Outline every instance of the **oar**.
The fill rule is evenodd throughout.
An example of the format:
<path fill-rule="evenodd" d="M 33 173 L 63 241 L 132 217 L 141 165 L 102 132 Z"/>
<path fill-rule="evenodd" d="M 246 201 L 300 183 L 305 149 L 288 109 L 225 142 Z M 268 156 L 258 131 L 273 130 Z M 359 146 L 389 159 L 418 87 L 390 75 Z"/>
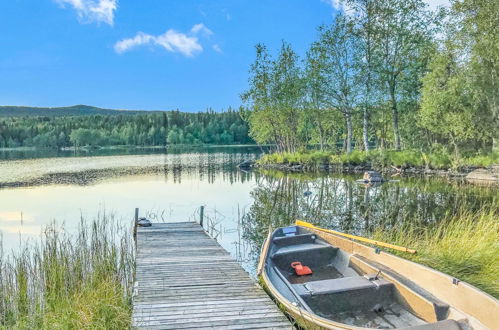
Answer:
<path fill-rule="evenodd" d="M 364 242 L 375 245 L 392 249 L 399 251 L 415 254 L 416 250 L 387 243 L 374 240 L 359 236 L 343 233 L 338 231 L 321 228 L 307 222 L 299 220 L 296 220 L 295 225 L 309 228 L 330 233 L 337 235 Z"/>

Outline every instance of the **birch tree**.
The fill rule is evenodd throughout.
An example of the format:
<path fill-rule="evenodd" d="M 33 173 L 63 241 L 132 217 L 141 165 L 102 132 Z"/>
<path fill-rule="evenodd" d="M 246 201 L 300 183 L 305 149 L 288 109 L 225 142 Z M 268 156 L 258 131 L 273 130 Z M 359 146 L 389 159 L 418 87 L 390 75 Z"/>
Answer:
<path fill-rule="evenodd" d="M 319 29 L 320 33 L 320 37 L 318 43 L 324 58 L 325 63 L 323 72 L 326 78 L 324 84 L 326 97 L 325 101 L 327 105 L 340 111 L 344 117 L 346 128 L 346 153 L 352 153 L 353 127 L 352 119 L 354 111 L 359 103 L 360 91 L 359 87 L 360 79 L 360 70 L 357 64 L 359 55 L 358 40 L 356 36 L 353 32 L 353 25 L 344 15 L 338 15 L 330 26 L 323 26 Z"/>
<path fill-rule="evenodd" d="M 362 138 L 365 151 L 369 151 L 369 141 L 370 117 L 375 106 L 377 97 L 376 88 L 377 81 L 376 66 L 377 60 L 376 55 L 379 54 L 379 48 L 377 24 L 379 17 L 380 5 L 381 1 L 377 0 L 345 0 L 346 9 L 354 25 L 354 31 L 359 41 L 359 53 L 361 60 L 359 63 L 359 69 L 363 77 L 362 88 Z"/>
<path fill-rule="evenodd" d="M 422 55 L 426 53 L 424 49 L 430 47 L 433 34 L 433 24 L 432 17 L 426 9 L 427 5 L 421 0 L 384 0 L 378 11 L 376 30 L 379 44 L 376 69 L 383 89 L 386 93 L 384 99 L 387 99 L 390 105 L 393 126 L 394 146 L 396 150 L 401 150 L 401 138 L 399 122 L 400 112 L 399 100 L 403 94 L 404 80 L 418 80 L 420 76 L 419 71 L 425 68 L 418 64 L 422 60 Z"/>

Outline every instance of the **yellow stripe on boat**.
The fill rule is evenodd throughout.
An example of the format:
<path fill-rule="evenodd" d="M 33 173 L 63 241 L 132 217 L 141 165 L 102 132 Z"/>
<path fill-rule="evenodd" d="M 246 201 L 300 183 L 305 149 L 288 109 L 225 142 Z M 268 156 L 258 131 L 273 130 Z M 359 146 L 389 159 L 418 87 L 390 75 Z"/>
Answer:
<path fill-rule="evenodd" d="M 415 254 L 416 250 L 405 247 L 395 245 L 370 239 L 364 237 L 348 234 L 333 230 L 321 228 L 307 222 L 299 220 L 296 220 L 295 225 L 314 229 L 341 236 L 367 243 L 396 250 L 413 254 Z"/>

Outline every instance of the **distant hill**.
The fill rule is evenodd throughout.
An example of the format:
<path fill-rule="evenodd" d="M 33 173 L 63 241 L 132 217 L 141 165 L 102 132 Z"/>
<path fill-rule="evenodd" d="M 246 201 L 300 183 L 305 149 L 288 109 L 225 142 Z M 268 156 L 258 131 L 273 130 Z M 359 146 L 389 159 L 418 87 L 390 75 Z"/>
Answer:
<path fill-rule="evenodd" d="M 105 115 L 131 115 L 161 112 L 161 111 L 128 110 L 122 110 L 106 109 L 84 105 L 74 105 L 76 106 L 64 107 L 56 107 L 50 108 L 18 106 L 0 106 L 0 117 L 13 117 L 36 116 L 56 117 L 67 116 Z"/>

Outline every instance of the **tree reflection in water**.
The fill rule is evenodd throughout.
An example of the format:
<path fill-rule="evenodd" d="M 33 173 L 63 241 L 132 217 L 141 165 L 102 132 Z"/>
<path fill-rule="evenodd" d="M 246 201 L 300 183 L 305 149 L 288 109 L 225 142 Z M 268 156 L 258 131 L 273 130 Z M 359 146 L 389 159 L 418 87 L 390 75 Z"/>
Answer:
<path fill-rule="evenodd" d="M 399 181 L 394 181 L 372 186 L 356 182 L 357 176 L 331 174 L 327 175 L 295 174 L 269 171 L 263 171 L 255 175 L 257 185 L 251 193 L 253 204 L 242 217 L 243 239 L 251 242 L 253 259 L 257 261 L 260 248 L 267 235 L 269 229 L 290 225 L 297 219 L 308 221 L 319 226 L 359 235 L 368 236 L 376 229 L 388 229 L 413 223 L 422 228 L 436 223 L 447 214 L 451 214 L 464 207 L 473 211 L 497 198 L 497 191 L 493 188 L 471 186 L 465 183 L 437 178 L 403 178 Z"/>

